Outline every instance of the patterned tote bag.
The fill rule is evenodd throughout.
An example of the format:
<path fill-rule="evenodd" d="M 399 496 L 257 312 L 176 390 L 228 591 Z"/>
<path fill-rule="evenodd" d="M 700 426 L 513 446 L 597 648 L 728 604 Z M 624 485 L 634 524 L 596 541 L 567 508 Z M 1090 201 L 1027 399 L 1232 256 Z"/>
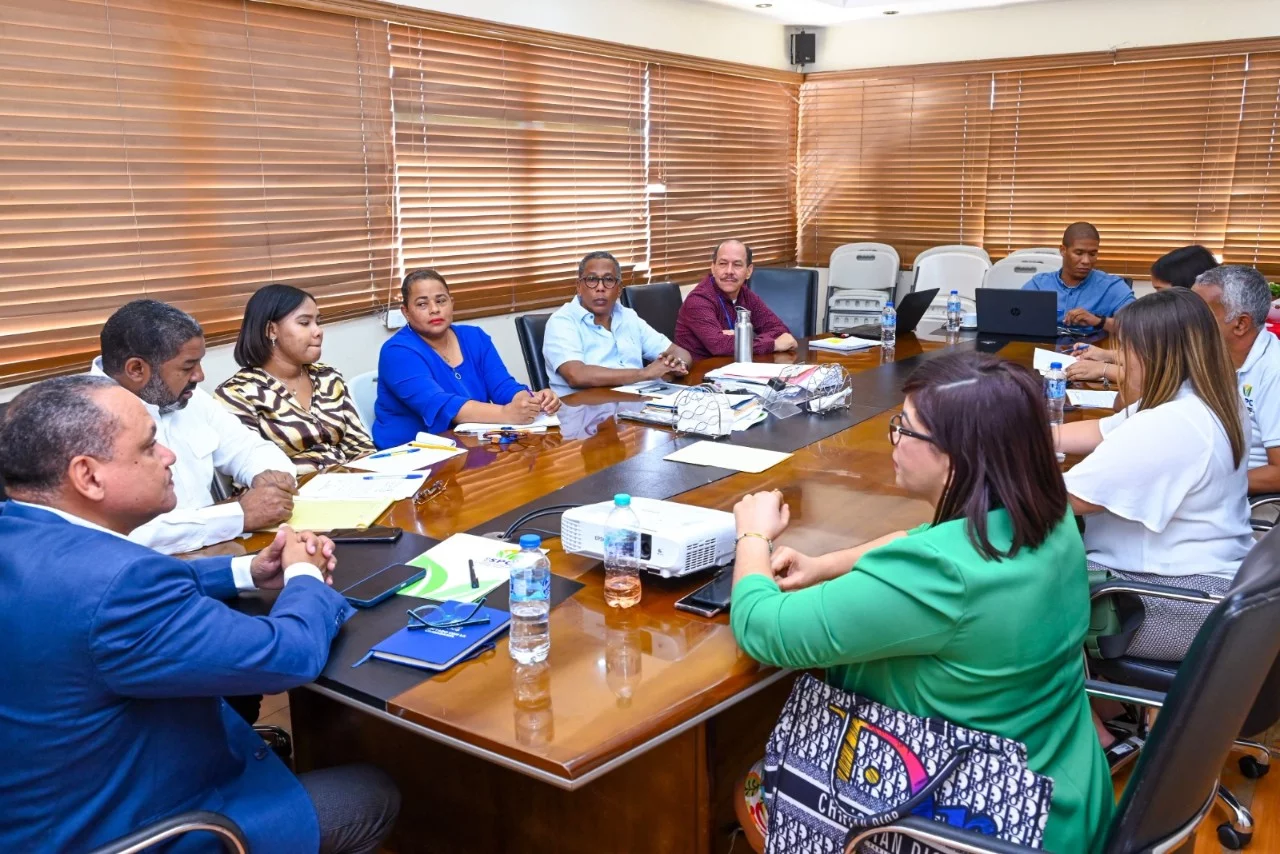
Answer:
<path fill-rule="evenodd" d="M 853 837 L 867 829 L 885 825 L 912 813 L 1039 849 L 1050 805 L 1052 780 L 1027 769 L 1025 745 L 1002 737 L 964 728 L 940 719 L 917 717 L 837 689 L 805 673 L 796 682 L 767 744 L 763 768 L 763 790 L 768 816 L 766 854 L 834 854 L 845 851 Z M 885 833 L 860 844 L 857 854 L 898 854 L 904 837 Z M 934 849 L 914 842 L 911 851 L 934 854 Z"/>

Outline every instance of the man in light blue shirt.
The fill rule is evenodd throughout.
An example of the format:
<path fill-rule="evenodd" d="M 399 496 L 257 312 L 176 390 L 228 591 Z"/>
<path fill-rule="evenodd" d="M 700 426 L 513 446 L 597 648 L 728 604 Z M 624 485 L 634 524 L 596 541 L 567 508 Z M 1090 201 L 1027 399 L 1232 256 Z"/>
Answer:
<path fill-rule="evenodd" d="M 650 326 L 633 310 L 618 304 L 621 281 L 620 266 L 613 255 L 597 250 L 586 255 L 579 265 L 576 297 L 552 315 L 546 324 L 543 352 L 552 390 L 561 396 L 583 388 L 616 386 L 688 373 L 691 355 Z"/>
<path fill-rule="evenodd" d="M 1036 273 L 1021 289 L 1056 292 L 1058 296 L 1058 321 L 1060 325 L 1080 328 L 1084 331 L 1094 331 L 1100 328 L 1110 331 L 1114 324 L 1114 314 L 1135 298 L 1132 290 L 1121 277 L 1105 273 L 1095 268 L 1099 250 L 1100 236 L 1096 228 L 1088 222 L 1076 222 L 1066 228 L 1060 249 L 1063 260 L 1061 271 Z"/>
<path fill-rule="evenodd" d="M 1264 326 L 1271 307 L 1271 293 L 1266 277 L 1254 268 L 1241 265 L 1223 265 L 1200 274 L 1191 289 L 1205 299 L 1217 319 L 1237 374 L 1237 386 L 1249 415 L 1248 492 L 1252 494 L 1280 492 L 1280 340 Z"/>

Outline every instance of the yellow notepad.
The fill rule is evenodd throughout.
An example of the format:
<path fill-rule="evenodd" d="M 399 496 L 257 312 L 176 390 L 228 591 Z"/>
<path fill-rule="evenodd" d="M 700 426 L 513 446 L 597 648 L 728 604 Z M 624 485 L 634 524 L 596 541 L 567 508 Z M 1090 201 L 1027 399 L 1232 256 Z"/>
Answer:
<path fill-rule="evenodd" d="M 319 531 L 370 526 L 385 512 L 393 501 L 389 498 L 356 501 L 316 500 L 297 497 L 294 502 L 293 514 L 286 524 L 295 530 Z"/>

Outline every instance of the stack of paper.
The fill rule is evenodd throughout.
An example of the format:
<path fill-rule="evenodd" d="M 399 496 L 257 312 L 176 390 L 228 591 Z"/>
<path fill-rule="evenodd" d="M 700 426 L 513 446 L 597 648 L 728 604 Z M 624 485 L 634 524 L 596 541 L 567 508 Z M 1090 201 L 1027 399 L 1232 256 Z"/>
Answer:
<path fill-rule="evenodd" d="M 786 374 L 787 381 L 791 383 L 800 383 L 817 368 L 813 365 L 798 365 L 771 363 L 733 363 L 706 373 L 706 378 L 716 380 L 727 380 L 732 382 L 765 385 L 771 380 Z"/>
<path fill-rule="evenodd" d="M 338 529 L 367 527 L 374 524 L 393 502 L 392 498 L 357 500 L 336 500 L 307 498 L 300 496 L 294 500 L 293 512 L 286 524 L 294 530 L 324 532 Z"/>
<path fill-rule="evenodd" d="M 812 349 L 825 350 L 846 353 L 880 346 L 880 341 L 850 336 L 845 338 L 833 337 L 813 340 L 807 345 Z"/>
<path fill-rule="evenodd" d="M 437 600 L 476 601 L 510 579 L 509 561 L 520 551 L 517 546 L 503 541 L 466 534 L 455 534 L 408 563 L 426 570 L 427 574 L 422 580 L 399 591 L 400 595 L 412 596 Z M 479 587 L 471 587 L 469 561 L 474 565 Z"/>
<path fill-rule="evenodd" d="M 528 433 L 541 433 L 550 428 L 559 428 L 560 424 L 558 417 L 539 414 L 531 424 L 513 425 L 472 422 L 467 422 L 456 425 L 453 429 L 458 435 L 471 434 L 477 434 L 501 430 Z"/>
<path fill-rule="evenodd" d="M 427 482 L 430 470 L 399 475 L 347 473 L 323 473 L 315 476 L 300 488 L 299 497 L 307 499 L 349 501 L 379 500 L 386 499 L 393 501 L 407 499 L 417 493 Z"/>
<path fill-rule="evenodd" d="M 1096 408 L 1110 410 L 1114 409 L 1117 392 L 1113 391 L 1068 389 L 1066 393 L 1068 401 L 1071 405 L 1081 408 Z"/>
<path fill-rule="evenodd" d="M 617 392 L 639 395 L 645 397 L 663 397 L 675 394 L 690 387 L 656 380 L 630 384 L 611 389 Z"/>

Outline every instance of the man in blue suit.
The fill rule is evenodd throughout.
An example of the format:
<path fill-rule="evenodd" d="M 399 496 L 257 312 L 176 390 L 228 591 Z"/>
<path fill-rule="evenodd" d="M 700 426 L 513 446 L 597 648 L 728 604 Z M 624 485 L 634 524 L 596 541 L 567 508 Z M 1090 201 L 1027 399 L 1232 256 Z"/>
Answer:
<path fill-rule="evenodd" d="M 242 719 L 220 699 L 223 695 L 280 692 L 314 680 L 325 664 L 331 641 L 353 611 L 331 585 L 333 545 L 327 539 L 282 529 L 270 547 L 252 557 L 178 560 L 129 541 L 126 534 L 174 506 L 173 453 L 155 441 L 156 424 L 133 394 L 108 378 L 81 375 L 45 381 L 20 394 L 10 405 L 0 426 L 0 473 L 12 499 L 0 506 L 0 686 L 0 743 L 0 851 L 82 851 L 171 815 L 196 808 L 221 812 L 242 828 L 254 852 L 373 852 L 390 830 L 399 808 L 399 794 L 386 776 L 370 767 L 333 768 L 295 777 Z M 268 617 L 246 617 L 221 602 L 254 587 L 281 590 Z M 214 842 L 207 834 L 190 834 L 176 850 L 210 850 Z"/>

